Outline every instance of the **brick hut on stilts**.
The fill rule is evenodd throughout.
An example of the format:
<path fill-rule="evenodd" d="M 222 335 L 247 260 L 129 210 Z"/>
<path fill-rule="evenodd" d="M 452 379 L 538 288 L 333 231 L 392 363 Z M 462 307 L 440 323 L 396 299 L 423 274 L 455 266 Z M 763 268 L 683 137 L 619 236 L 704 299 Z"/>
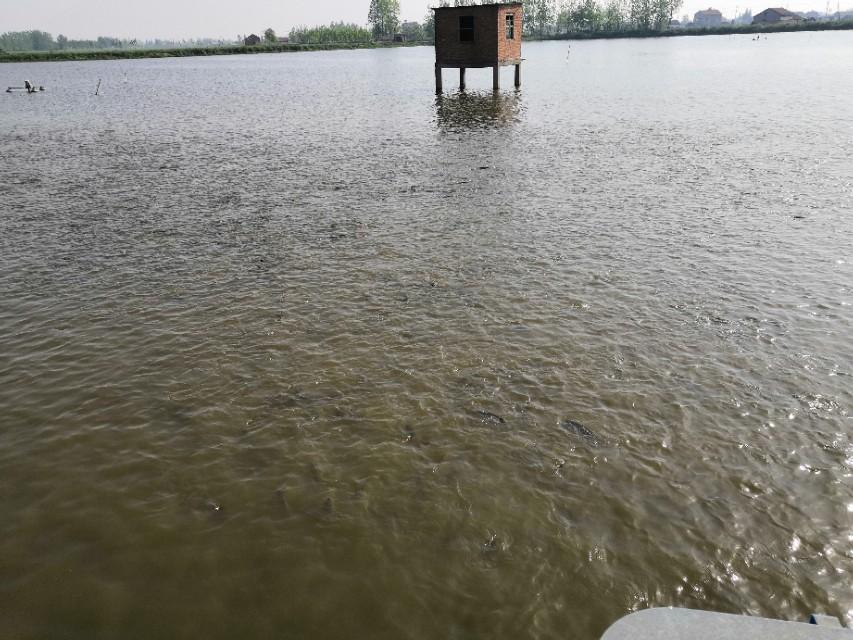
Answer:
<path fill-rule="evenodd" d="M 514 65 L 515 69 L 515 86 L 520 87 L 522 26 L 523 13 L 522 3 L 490 4 L 472 6 L 435 8 L 435 43 L 436 57 L 435 72 L 437 93 L 442 92 L 442 68 L 458 68 L 460 72 L 460 89 L 465 90 L 465 74 L 467 68 L 493 68 L 493 90 L 500 89 L 500 67 Z"/>

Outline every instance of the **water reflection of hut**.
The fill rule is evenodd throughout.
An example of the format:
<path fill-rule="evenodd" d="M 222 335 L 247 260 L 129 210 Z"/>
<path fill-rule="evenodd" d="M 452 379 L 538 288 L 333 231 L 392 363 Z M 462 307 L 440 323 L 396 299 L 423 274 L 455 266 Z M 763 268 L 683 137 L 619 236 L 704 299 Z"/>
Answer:
<path fill-rule="evenodd" d="M 467 68 L 493 68 L 493 89 L 499 90 L 499 71 L 501 66 L 515 65 L 515 87 L 520 86 L 521 47 L 523 10 L 521 3 L 504 3 L 473 6 L 435 8 L 436 92 L 442 92 L 442 68 L 460 68 L 460 88 L 465 90 L 465 73 Z"/>
<path fill-rule="evenodd" d="M 496 128 L 510 125 L 518 121 L 523 109 L 520 95 L 513 93 L 493 93 L 461 93 L 450 96 L 440 94 L 436 98 L 437 121 L 439 126 L 448 131 L 465 131 L 475 129 L 483 129 Z"/>

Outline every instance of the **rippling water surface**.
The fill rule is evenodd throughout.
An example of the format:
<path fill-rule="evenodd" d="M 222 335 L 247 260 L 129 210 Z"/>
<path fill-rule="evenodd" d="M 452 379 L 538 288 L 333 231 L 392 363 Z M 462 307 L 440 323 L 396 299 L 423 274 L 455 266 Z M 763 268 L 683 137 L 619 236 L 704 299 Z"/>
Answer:
<path fill-rule="evenodd" d="M 853 34 L 809 34 L 574 43 L 527 43 L 523 90 L 491 94 L 489 70 L 469 71 L 469 93 L 434 96 L 430 48 L 167 60 L 1 65 L 0 84 L 32 79 L 50 92 L 0 98 L 0 598 L 5 638 L 595 638 L 621 614 L 650 606 L 671 605 L 799 619 L 813 610 L 853 618 L 853 479 L 853 222 Z"/>

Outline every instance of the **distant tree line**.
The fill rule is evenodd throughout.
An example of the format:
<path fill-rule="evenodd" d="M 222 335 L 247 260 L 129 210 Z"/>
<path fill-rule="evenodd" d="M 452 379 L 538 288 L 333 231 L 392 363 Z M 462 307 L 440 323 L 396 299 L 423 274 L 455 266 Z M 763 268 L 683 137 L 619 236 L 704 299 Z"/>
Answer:
<path fill-rule="evenodd" d="M 123 48 L 128 44 L 118 38 L 100 37 L 95 40 L 70 40 L 63 35 L 59 35 L 55 40 L 50 33 L 36 30 L 19 32 L 8 32 L 0 35 L 0 48 L 9 51 L 42 51 L 88 49 L 100 49 Z"/>
<path fill-rule="evenodd" d="M 19 32 L 9 32 L 0 34 L 0 49 L 12 52 L 69 51 L 102 50 L 143 48 L 154 49 L 201 47 L 218 46 L 226 43 L 222 40 L 206 39 L 176 41 L 159 39 L 142 41 L 103 36 L 92 40 L 72 40 L 61 34 L 55 38 L 49 33 L 36 30 Z"/>
<path fill-rule="evenodd" d="M 544 37 L 577 32 L 614 31 L 660 31 L 668 29 L 672 20 L 682 5 L 684 0 L 522 0 L 524 7 L 524 31 L 526 35 Z M 436 6 L 467 6 L 489 3 L 494 1 L 479 2 L 475 0 L 443 0 Z M 431 10 L 425 21 L 424 28 L 434 35 L 434 21 Z M 514 0 L 501 0 L 506 3 Z"/>
<path fill-rule="evenodd" d="M 683 5 L 683 0 L 521 0 L 524 6 L 524 35 L 543 38 L 580 37 L 608 34 L 639 36 L 659 35 L 669 31 L 673 20 Z M 467 6 L 497 2 L 507 3 L 516 0 L 441 0 L 434 6 Z M 839 25 L 810 23 L 795 25 L 773 25 L 776 29 L 795 30 L 811 30 L 836 29 Z M 431 10 L 424 20 L 423 29 L 426 39 L 434 40 L 434 18 Z M 751 27 L 752 15 L 750 11 L 746 11 L 734 20 L 742 28 Z M 724 31 L 732 25 L 724 25 L 713 29 L 698 30 L 704 33 Z M 845 16 L 839 13 L 825 19 L 842 20 Z"/>

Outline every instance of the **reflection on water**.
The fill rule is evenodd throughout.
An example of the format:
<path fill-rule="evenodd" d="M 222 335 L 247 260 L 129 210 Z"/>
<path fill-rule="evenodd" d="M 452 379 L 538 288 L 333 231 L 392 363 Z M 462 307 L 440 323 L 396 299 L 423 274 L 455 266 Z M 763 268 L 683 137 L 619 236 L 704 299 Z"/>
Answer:
<path fill-rule="evenodd" d="M 503 91 L 473 92 L 462 91 L 454 94 L 436 96 L 435 102 L 437 123 L 444 130 L 451 132 L 475 129 L 486 129 L 508 126 L 518 122 L 523 114 L 524 106 L 521 90 L 510 92 Z"/>

